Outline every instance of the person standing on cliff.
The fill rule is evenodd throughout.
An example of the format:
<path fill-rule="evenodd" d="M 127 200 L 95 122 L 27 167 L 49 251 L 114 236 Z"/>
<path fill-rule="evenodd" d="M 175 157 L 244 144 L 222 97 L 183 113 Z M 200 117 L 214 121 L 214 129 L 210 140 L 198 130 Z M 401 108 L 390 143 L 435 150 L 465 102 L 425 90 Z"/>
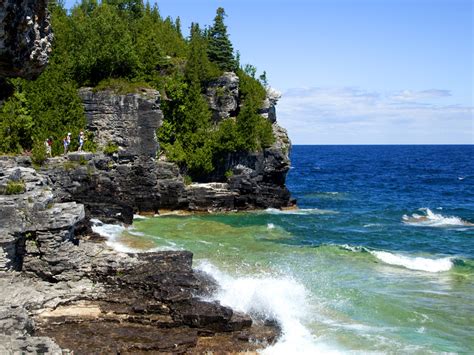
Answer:
<path fill-rule="evenodd" d="M 48 157 L 52 157 L 52 140 L 53 139 L 49 138 L 45 141 L 45 146 L 46 154 Z"/>
<path fill-rule="evenodd" d="M 84 140 L 85 140 L 83 131 L 80 131 L 79 138 L 79 146 L 78 151 L 80 152 L 82 151 L 83 143 L 84 145 Z"/>
<path fill-rule="evenodd" d="M 65 137 L 63 141 L 64 149 L 64 155 L 66 155 L 68 153 L 70 144 L 71 142 L 71 133 L 68 133 L 66 137 Z"/>

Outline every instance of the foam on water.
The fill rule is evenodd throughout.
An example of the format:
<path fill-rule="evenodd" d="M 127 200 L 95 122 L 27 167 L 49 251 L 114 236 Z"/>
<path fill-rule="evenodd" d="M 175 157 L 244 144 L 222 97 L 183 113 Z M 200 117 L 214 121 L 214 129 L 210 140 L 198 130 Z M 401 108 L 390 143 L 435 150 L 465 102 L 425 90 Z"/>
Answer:
<path fill-rule="evenodd" d="M 461 218 L 454 216 L 444 216 L 440 214 L 436 214 L 427 208 L 423 208 L 419 211 L 424 211 L 426 215 L 420 215 L 415 213 L 411 216 L 405 215 L 402 217 L 403 223 L 416 226 L 442 227 L 459 226 L 474 226 L 474 224 L 463 220 Z"/>
<path fill-rule="evenodd" d="M 360 246 L 353 246 L 346 244 L 342 245 L 338 245 L 338 247 L 351 252 L 367 252 L 374 256 L 379 260 L 390 265 L 400 266 L 412 270 L 423 271 L 433 273 L 448 271 L 454 266 L 455 259 L 451 257 L 446 257 L 434 259 L 430 258 L 403 255 L 386 251 L 376 250 L 372 250 L 368 248 Z"/>
<path fill-rule="evenodd" d="M 102 236 L 107 238 L 106 244 L 116 250 L 120 252 L 129 253 L 134 253 L 138 252 L 138 250 L 126 246 L 119 242 L 119 238 L 122 233 L 126 230 L 126 227 L 122 225 L 110 224 L 106 224 L 101 221 L 97 219 L 91 219 L 92 228 L 93 232 L 94 232 Z"/>
<path fill-rule="evenodd" d="M 273 208 L 269 208 L 265 210 L 265 213 L 269 214 L 278 215 L 303 215 L 324 214 L 334 214 L 338 213 L 336 211 L 328 210 L 324 210 L 316 208 L 304 209 L 285 210 L 281 210 Z"/>
<path fill-rule="evenodd" d="M 272 223 L 268 223 L 267 225 L 267 229 L 271 230 L 274 229 L 275 229 L 275 225 Z"/>
<path fill-rule="evenodd" d="M 133 227 L 128 228 L 122 225 L 114 224 L 107 224 L 97 219 L 91 219 L 92 231 L 106 238 L 106 244 L 115 250 L 119 252 L 126 253 L 138 253 L 158 251 L 167 250 L 177 250 L 179 249 L 175 243 L 169 242 L 167 246 L 152 248 L 147 250 L 132 248 L 124 244 L 120 241 L 120 237 L 126 230 L 128 234 L 136 236 L 145 236 L 145 234 L 141 232 L 133 230 Z"/>
<path fill-rule="evenodd" d="M 339 351 L 319 341 L 304 324 L 307 316 L 311 314 L 308 308 L 308 293 L 304 286 L 291 278 L 275 277 L 233 277 L 222 272 L 209 262 L 203 261 L 198 265 L 198 269 L 211 275 L 218 283 L 220 287 L 214 298 L 220 301 L 223 305 L 228 306 L 237 311 L 244 312 L 257 319 L 274 320 L 278 322 L 282 329 L 282 335 L 277 343 L 265 349 L 262 353 L 267 354 L 326 354 L 339 353 Z"/>
<path fill-rule="evenodd" d="M 382 261 L 387 264 L 399 266 L 404 267 L 408 269 L 429 272 L 433 273 L 442 272 L 450 270 L 453 266 L 453 262 L 451 257 L 446 257 L 442 258 L 434 259 L 419 257 L 410 257 L 398 254 L 388 252 L 384 251 L 368 251 L 378 259 Z"/>
<path fill-rule="evenodd" d="M 144 220 L 149 218 L 138 214 L 134 214 L 133 217 L 134 220 Z"/>

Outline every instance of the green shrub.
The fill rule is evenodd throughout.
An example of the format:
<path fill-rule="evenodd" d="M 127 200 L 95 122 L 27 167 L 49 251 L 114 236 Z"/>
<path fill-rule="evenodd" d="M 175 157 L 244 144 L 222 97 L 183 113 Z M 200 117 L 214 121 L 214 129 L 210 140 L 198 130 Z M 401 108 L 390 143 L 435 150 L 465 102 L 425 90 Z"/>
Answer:
<path fill-rule="evenodd" d="M 109 141 L 106 146 L 105 146 L 103 150 L 104 154 L 111 155 L 112 155 L 118 152 L 119 150 L 119 149 L 118 145 L 114 143 Z"/>
<path fill-rule="evenodd" d="M 92 132 L 86 131 L 85 134 L 85 139 L 83 147 L 83 151 L 85 151 L 95 153 L 97 150 L 97 145 L 94 140 L 94 136 Z"/>
<path fill-rule="evenodd" d="M 184 178 L 184 184 L 187 186 L 192 184 L 192 178 L 188 175 L 184 175 L 183 180 Z"/>
<path fill-rule="evenodd" d="M 63 167 L 65 171 L 70 171 L 76 168 L 77 166 L 77 164 L 71 161 L 66 161 L 65 163 L 64 161 Z"/>
<path fill-rule="evenodd" d="M 26 189 L 25 183 L 22 181 L 21 180 L 17 181 L 10 180 L 9 182 L 8 180 L 7 186 L 5 192 L 6 195 L 12 195 L 24 193 Z"/>
<path fill-rule="evenodd" d="M 47 157 L 46 149 L 45 144 L 39 141 L 36 141 L 33 146 L 31 153 L 31 157 L 33 164 L 35 164 L 41 166 L 46 161 Z"/>
<path fill-rule="evenodd" d="M 230 169 L 225 172 L 225 176 L 227 180 L 231 179 L 234 175 L 233 171 Z"/>
<path fill-rule="evenodd" d="M 136 82 L 130 82 L 129 80 L 121 78 L 109 78 L 101 81 L 94 89 L 95 92 L 105 90 L 112 90 L 115 94 L 124 95 L 132 93 L 139 93 L 143 89 L 147 89 L 152 87 L 147 83 L 142 81 Z"/>

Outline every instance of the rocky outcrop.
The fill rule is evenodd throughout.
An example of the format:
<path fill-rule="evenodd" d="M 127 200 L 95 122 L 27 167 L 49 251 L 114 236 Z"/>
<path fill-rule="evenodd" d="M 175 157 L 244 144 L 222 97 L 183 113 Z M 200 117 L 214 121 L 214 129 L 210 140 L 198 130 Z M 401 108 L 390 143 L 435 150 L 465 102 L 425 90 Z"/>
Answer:
<path fill-rule="evenodd" d="M 294 204 L 285 185 L 286 175 L 290 167 L 289 154 L 291 146 L 286 131 L 274 123 L 273 127 L 275 139 L 273 146 L 260 152 L 240 152 L 228 155 L 207 178 L 207 182 L 186 185 L 178 167 L 172 163 L 155 158 L 158 147 L 155 132 L 162 122 L 163 116 L 159 106 L 159 92 L 145 89 L 142 93 L 122 95 L 107 91 L 95 92 L 90 88 L 80 90 L 88 120 L 88 129 L 94 133 L 99 146 L 104 147 L 109 142 L 117 143 L 119 150 L 113 154 L 71 153 L 64 157 L 50 159 L 42 171 L 51 179 L 56 202 L 75 201 L 85 205 L 87 214 L 107 222 L 117 221 L 131 224 L 134 212 L 158 213 L 162 210 L 221 211 L 243 209 L 288 207 Z M 238 96 L 238 78 L 232 73 L 226 73 L 212 90 L 224 87 Z M 224 111 L 220 105 L 220 117 L 231 114 L 232 110 Z M 275 105 L 277 96 L 271 94 L 267 100 Z"/>
<path fill-rule="evenodd" d="M 192 268 L 192 253 L 184 251 L 157 252 L 140 254 L 127 254 L 114 251 L 105 245 L 102 238 L 91 233 L 85 222 L 84 206 L 75 202 L 58 202 L 68 196 L 55 193 L 52 180 L 42 173 L 26 167 L 27 159 L 3 158 L 0 162 L 0 253 L 1 257 L 0 285 L 0 352 L 67 353 L 71 351 L 82 353 L 163 352 L 244 351 L 257 349 L 274 341 L 278 335 L 278 329 L 252 319 L 216 302 L 202 300 L 202 296 L 209 298 L 217 286 L 213 280 Z M 12 182 L 21 187 L 13 189 Z"/>
<path fill-rule="evenodd" d="M 78 92 L 84 104 L 85 113 L 87 118 L 87 127 L 94 135 L 94 140 L 101 149 L 112 143 L 117 145 L 120 155 L 132 157 L 140 156 L 155 157 L 159 147 L 156 137 L 156 130 L 162 125 L 163 115 L 160 109 L 160 95 L 158 91 L 150 89 L 142 89 L 140 93 L 133 93 L 125 95 L 117 95 L 108 90 L 95 92 L 92 88 L 83 88 Z"/>
<path fill-rule="evenodd" d="M 210 83 L 207 88 L 206 95 L 210 108 L 213 114 L 213 119 L 216 123 L 223 119 L 236 116 L 239 105 L 239 78 L 234 72 L 225 72 L 223 75 Z"/>
<path fill-rule="evenodd" d="M 69 244 L 74 243 L 73 233 L 75 228 L 84 218 L 84 207 L 73 202 L 53 204 L 53 194 L 46 177 L 39 174 L 32 168 L 12 167 L 6 167 L 7 164 L 1 164 L 0 175 L 0 190 L 10 195 L 0 195 L 0 270 L 12 269 L 17 270 L 22 269 L 36 274 L 41 277 L 53 279 L 65 271 L 70 272 L 72 264 L 67 251 Z M 19 191 L 8 192 L 12 185 L 24 189 Z"/>
<path fill-rule="evenodd" d="M 276 107 L 277 103 L 281 97 L 281 93 L 278 91 L 268 86 L 267 90 L 267 94 L 262 107 L 260 111 L 260 114 L 267 119 L 272 123 L 275 123 L 277 119 L 276 112 Z"/>
<path fill-rule="evenodd" d="M 47 64 L 53 38 L 50 25 L 50 16 L 46 8 L 48 1 L 44 0 L 32 1 L 34 0 L 3 0 L 0 4 L 0 77 L 18 77 L 33 78 L 39 74 Z"/>

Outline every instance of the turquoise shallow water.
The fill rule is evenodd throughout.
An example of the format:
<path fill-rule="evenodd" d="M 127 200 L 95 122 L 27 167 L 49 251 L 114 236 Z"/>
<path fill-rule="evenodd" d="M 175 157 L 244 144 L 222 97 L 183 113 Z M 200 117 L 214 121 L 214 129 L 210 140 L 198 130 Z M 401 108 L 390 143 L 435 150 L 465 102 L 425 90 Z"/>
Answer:
<path fill-rule="evenodd" d="M 195 252 L 195 265 L 215 276 L 222 289 L 214 296 L 225 304 L 250 313 L 255 317 L 276 319 L 282 324 L 284 336 L 276 346 L 266 350 L 270 353 L 327 353 L 331 352 L 434 353 L 443 352 L 474 353 L 474 150 L 472 146 L 365 146 L 347 147 L 295 146 L 292 155 L 293 167 L 288 178 L 288 185 L 294 196 L 298 198 L 301 210 L 283 212 L 274 210 L 216 215 L 182 216 L 166 216 L 135 220 L 133 228 L 121 233 L 120 244 L 135 248 L 186 249 Z"/>

